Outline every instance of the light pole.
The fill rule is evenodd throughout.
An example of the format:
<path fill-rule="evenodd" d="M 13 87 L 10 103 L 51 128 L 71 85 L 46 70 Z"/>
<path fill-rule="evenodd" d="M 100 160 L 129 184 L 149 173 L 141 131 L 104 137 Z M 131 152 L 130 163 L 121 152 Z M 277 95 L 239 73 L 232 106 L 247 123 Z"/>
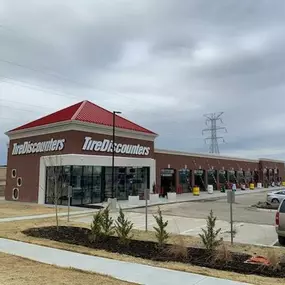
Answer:
<path fill-rule="evenodd" d="M 115 198 L 114 191 L 115 193 L 114 189 L 115 173 L 115 168 L 114 164 L 115 160 L 115 122 L 116 114 L 121 114 L 121 112 L 117 111 L 113 111 L 113 139 L 112 156 L 112 199 L 114 199 Z"/>

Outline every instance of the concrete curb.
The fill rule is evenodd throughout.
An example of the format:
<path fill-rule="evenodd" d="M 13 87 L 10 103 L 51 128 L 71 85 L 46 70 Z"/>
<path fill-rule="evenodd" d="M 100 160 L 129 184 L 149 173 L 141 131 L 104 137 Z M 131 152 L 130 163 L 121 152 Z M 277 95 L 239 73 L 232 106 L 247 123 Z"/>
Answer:
<path fill-rule="evenodd" d="M 167 202 L 160 202 L 152 204 L 148 204 L 148 207 L 153 207 L 157 206 L 166 205 L 176 204 L 188 202 L 199 202 L 205 200 L 216 200 L 225 199 L 227 198 L 226 193 L 222 193 L 225 195 L 215 196 L 210 196 L 213 194 L 209 194 L 209 196 L 200 197 L 193 197 L 193 196 L 186 199 L 179 200 Z M 283 189 L 285 189 L 284 187 L 277 187 L 273 188 L 267 188 L 252 190 L 240 190 L 236 192 L 236 196 L 240 196 L 248 194 L 251 195 L 251 194 L 260 193 L 276 190 L 277 191 Z M 125 210 L 137 209 L 141 208 L 145 208 L 145 205 L 138 205 L 134 206 L 131 206 L 122 208 Z"/>

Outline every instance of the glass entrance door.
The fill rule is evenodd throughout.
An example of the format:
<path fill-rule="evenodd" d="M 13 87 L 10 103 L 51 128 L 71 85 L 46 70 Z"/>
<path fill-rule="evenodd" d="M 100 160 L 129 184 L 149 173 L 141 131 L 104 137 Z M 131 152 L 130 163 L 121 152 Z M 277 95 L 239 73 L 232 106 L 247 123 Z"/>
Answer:
<path fill-rule="evenodd" d="M 102 170 L 101 172 L 102 168 L 100 167 L 93 167 L 93 173 L 92 178 L 93 176 L 92 183 L 92 188 L 91 199 L 91 203 L 98 203 L 102 202 Z"/>
<path fill-rule="evenodd" d="M 83 194 L 82 200 L 82 204 L 90 204 L 91 202 L 91 195 L 93 183 L 93 174 L 92 176 L 93 167 L 91 166 L 85 166 L 83 167 L 82 186 L 82 196 Z"/>
<path fill-rule="evenodd" d="M 101 167 L 91 166 L 73 166 L 72 169 L 72 179 L 71 179 L 73 191 L 72 198 L 72 205 L 84 205 L 88 204 L 99 203 L 103 201 L 101 196 L 102 190 L 101 191 L 102 184 Z"/>

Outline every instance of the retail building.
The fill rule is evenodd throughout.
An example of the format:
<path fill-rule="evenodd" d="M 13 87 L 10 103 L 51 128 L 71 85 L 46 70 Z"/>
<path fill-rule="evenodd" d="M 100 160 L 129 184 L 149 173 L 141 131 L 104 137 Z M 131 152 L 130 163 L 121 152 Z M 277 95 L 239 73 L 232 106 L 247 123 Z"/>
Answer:
<path fill-rule="evenodd" d="M 106 110 L 88 101 L 84 101 L 7 132 L 10 140 L 8 152 L 5 196 L 7 200 L 15 200 L 42 203 L 53 203 L 55 190 L 59 193 L 59 200 L 61 204 L 67 203 L 68 188 L 72 187 L 72 205 L 92 204 L 104 201 L 111 197 L 112 193 L 113 113 Z M 117 115 L 115 115 L 115 173 L 114 178 L 115 198 L 125 200 L 131 195 L 143 197 L 144 189 L 148 189 L 163 194 L 171 190 L 178 193 L 190 192 L 194 185 L 198 185 L 203 190 L 210 184 L 219 189 L 222 184 L 231 183 L 239 184 L 253 182 L 277 182 L 285 178 L 284 162 L 263 159 L 259 160 L 253 160 L 207 155 L 193 154 L 155 149 L 154 143 L 157 134 Z"/>

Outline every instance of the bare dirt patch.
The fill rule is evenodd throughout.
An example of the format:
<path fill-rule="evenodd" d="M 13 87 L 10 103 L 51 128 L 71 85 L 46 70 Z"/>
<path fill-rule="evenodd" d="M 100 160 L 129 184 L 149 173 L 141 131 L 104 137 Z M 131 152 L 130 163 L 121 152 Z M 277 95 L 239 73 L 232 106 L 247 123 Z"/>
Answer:
<path fill-rule="evenodd" d="M 0 284 L 11 285 L 20 285 L 24 284 L 35 285 L 41 284 L 52 285 L 54 284 L 59 285 L 75 285 L 80 284 L 91 285 L 95 284 L 110 285 L 126 285 L 131 283 L 120 281 L 109 277 L 87 272 L 85 272 L 73 269 L 67 269 L 40 263 L 26 259 L 11 255 L 0 253 Z"/>

